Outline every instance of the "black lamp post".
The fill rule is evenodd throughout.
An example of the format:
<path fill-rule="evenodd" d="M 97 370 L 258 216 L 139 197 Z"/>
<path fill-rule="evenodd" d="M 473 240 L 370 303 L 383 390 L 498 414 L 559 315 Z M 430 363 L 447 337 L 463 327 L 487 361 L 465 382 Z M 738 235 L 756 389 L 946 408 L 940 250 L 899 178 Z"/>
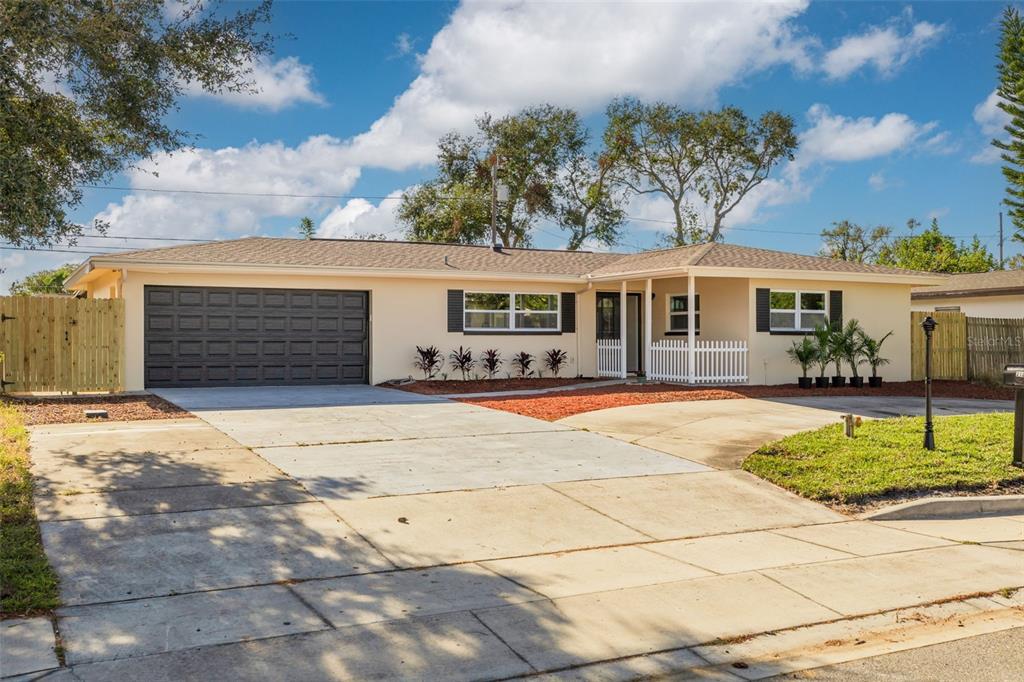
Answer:
<path fill-rule="evenodd" d="M 931 316 L 927 316 L 921 324 L 926 336 L 925 363 L 926 416 L 925 417 L 924 448 L 930 450 L 935 450 L 935 445 L 932 416 L 931 356 L 932 350 L 932 334 L 935 329 L 937 324 Z"/>

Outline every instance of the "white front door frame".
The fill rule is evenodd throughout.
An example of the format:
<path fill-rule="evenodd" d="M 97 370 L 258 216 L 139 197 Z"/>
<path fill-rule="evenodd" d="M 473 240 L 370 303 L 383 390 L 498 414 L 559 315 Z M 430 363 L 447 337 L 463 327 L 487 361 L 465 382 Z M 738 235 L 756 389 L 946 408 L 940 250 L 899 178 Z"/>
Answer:
<path fill-rule="evenodd" d="M 628 369 L 627 352 L 627 329 L 628 325 L 627 304 L 628 299 L 627 294 L 627 280 L 622 280 L 620 290 L 620 372 L 622 380 L 627 378 Z"/>

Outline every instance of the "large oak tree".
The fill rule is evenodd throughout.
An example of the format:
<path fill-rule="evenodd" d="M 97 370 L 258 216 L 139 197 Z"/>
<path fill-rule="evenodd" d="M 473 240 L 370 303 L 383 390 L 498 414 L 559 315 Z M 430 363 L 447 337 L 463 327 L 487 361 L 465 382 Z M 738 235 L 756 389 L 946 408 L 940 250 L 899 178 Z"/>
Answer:
<path fill-rule="evenodd" d="M 14 244 L 45 245 L 74 238 L 83 228 L 69 219 L 68 212 L 82 202 L 82 184 L 101 183 L 138 160 L 157 152 L 177 150 L 192 138 L 186 131 L 171 128 L 163 121 L 187 87 L 197 85 L 209 92 L 252 91 L 251 68 L 256 58 L 269 52 L 272 39 L 258 28 L 269 19 L 270 0 L 242 10 L 228 9 L 215 0 L 117 0 L 3 0 L 0 4 L 0 237 Z"/>

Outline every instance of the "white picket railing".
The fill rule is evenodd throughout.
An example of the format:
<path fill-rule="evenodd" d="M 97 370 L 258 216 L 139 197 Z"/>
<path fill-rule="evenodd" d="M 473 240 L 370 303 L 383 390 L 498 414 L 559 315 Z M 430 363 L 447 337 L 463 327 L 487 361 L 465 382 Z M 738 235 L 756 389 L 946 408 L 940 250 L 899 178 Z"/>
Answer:
<path fill-rule="evenodd" d="M 600 377 L 621 377 L 621 342 L 617 339 L 597 339 L 597 375 Z"/>
<path fill-rule="evenodd" d="M 748 381 L 747 360 L 748 350 L 746 341 L 722 340 L 696 341 L 694 350 L 695 368 L 694 383 L 740 383 Z M 651 366 L 647 374 L 649 379 L 659 381 L 690 382 L 689 369 L 688 339 L 664 339 L 652 344 Z"/>

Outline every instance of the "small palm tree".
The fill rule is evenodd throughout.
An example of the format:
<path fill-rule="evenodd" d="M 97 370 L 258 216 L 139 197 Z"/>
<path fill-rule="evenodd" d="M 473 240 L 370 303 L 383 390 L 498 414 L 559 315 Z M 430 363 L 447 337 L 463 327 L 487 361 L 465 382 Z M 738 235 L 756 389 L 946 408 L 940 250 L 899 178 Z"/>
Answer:
<path fill-rule="evenodd" d="M 876 379 L 878 367 L 888 364 L 890 360 L 880 355 L 881 348 L 886 339 L 892 335 L 893 331 L 889 332 L 879 339 L 874 339 L 861 330 L 860 335 L 861 354 L 863 358 L 871 367 L 871 376 Z"/>
<path fill-rule="evenodd" d="M 819 375 L 822 379 L 826 376 L 827 368 L 833 359 L 832 352 L 832 329 L 827 325 L 817 325 L 812 334 L 813 342 L 815 349 L 815 356 L 814 361 L 817 365 L 819 370 Z"/>
<path fill-rule="evenodd" d="M 838 356 L 848 364 L 851 370 L 851 377 L 855 379 L 859 378 L 858 369 L 862 356 L 862 329 L 857 320 L 851 319 L 840 329 L 836 331 Z M 837 368 L 839 368 L 839 363 L 837 359 Z"/>
<path fill-rule="evenodd" d="M 802 378 L 807 379 L 808 368 L 814 363 L 818 354 L 817 344 L 810 337 L 803 337 L 799 343 L 794 341 L 791 347 L 786 351 L 788 356 L 795 362 L 800 365 L 802 372 Z"/>

